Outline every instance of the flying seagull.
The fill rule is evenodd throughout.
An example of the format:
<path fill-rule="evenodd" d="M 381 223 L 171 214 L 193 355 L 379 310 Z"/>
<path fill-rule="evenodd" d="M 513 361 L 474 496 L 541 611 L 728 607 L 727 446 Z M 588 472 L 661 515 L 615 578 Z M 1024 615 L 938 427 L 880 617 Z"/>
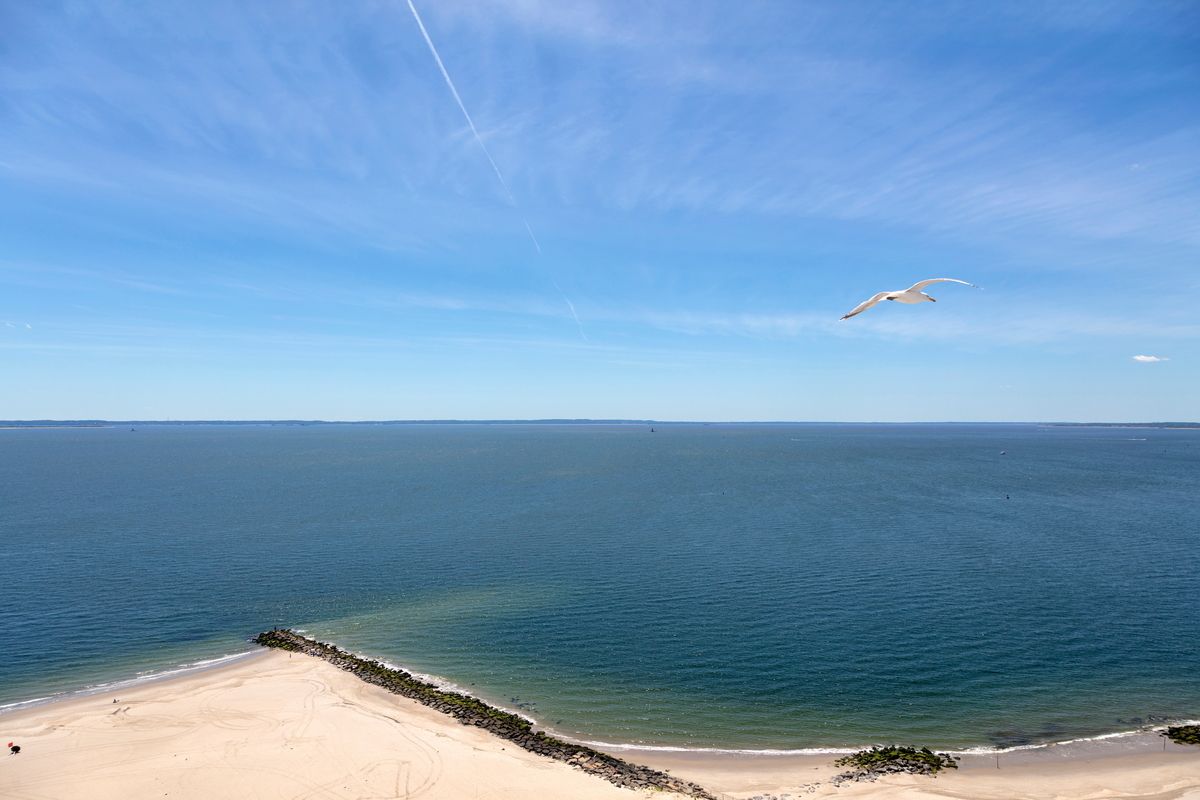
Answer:
<path fill-rule="evenodd" d="M 909 288 L 901 291 L 888 291 L 880 292 L 868 299 L 840 318 L 844 320 L 859 314 L 875 305 L 882 300 L 895 301 L 907 304 L 914 304 L 924 302 L 937 302 L 934 298 L 920 291 L 932 284 L 940 282 L 953 282 L 978 288 L 973 284 L 961 280 L 950 278 L 934 278 L 920 281 Z"/>

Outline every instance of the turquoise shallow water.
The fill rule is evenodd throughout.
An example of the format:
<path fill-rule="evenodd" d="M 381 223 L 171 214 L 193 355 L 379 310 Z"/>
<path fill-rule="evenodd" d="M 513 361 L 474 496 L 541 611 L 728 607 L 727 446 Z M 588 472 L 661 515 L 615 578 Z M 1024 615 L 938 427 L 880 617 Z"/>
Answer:
<path fill-rule="evenodd" d="M 464 426 L 160 427 L 0 431 L 1 704 L 246 649 L 246 638 L 266 626 L 285 625 L 446 678 L 489 699 L 524 708 L 556 730 L 590 740 L 705 747 L 794 749 L 901 740 L 951 747 L 1058 740 L 1127 729 L 1150 717 L 1200 717 L 1200 508 L 1200 431 L 947 425 L 645 426 Z"/>

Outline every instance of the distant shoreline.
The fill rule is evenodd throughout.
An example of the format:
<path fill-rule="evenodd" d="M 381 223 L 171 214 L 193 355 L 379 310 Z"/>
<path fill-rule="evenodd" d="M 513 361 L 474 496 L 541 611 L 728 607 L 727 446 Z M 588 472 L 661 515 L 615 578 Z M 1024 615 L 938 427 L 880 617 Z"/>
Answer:
<path fill-rule="evenodd" d="M 1137 429 L 1200 429 L 1200 422 L 1058 422 L 1036 421 L 999 422 L 989 421 L 916 421 L 894 422 L 864 421 L 768 421 L 547 418 L 543 419 L 443 419 L 383 420 L 129 420 L 0 420 L 0 429 L 63 428 L 107 428 L 128 426 L 161 427 L 205 426 L 272 426 L 295 427 L 340 426 L 463 426 L 476 425 L 599 426 L 603 425 L 644 426 L 734 426 L 757 427 L 784 426 L 910 426 L 933 425 L 960 426 L 980 425 L 993 426 L 1026 426 Z"/>
<path fill-rule="evenodd" d="M 1200 429 L 1200 423 L 1188 422 L 1164 422 L 1142 423 L 1074 423 L 1061 422 L 1057 423 L 1045 423 L 1054 427 L 1083 427 L 1129 429 Z"/>
<path fill-rule="evenodd" d="M 29 424 L 7 423 L 0 425 L 0 430 L 41 429 L 82 428 L 110 428 L 115 426 L 111 424 L 75 424 L 69 423 L 47 424 Z"/>

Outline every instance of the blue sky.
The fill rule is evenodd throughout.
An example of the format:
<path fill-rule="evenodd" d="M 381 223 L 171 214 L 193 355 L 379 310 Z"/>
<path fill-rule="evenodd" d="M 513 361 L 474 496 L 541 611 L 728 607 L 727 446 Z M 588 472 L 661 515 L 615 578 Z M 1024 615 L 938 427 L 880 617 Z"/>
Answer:
<path fill-rule="evenodd" d="M 1193 3 L 650 3 L 541 0 L 414 2 L 508 190 L 504 189 L 444 80 L 405 1 L 352 3 L 4 3 L 0 19 L 0 418 L 492 418 L 603 417 L 770 420 L 1196 420 L 1200 401 L 1200 102 L 1200 7 Z M 938 304 L 881 306 L 844 323 L 837 318 L 870 294 L 946 274 L 985 287 L 934 286 Z"/>

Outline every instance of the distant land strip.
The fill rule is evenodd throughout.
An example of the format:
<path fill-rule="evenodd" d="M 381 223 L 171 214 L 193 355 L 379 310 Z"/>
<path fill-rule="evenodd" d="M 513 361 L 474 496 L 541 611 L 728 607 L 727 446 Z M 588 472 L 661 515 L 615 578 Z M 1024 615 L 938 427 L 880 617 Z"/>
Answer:
<path fill-rule="evenodd" d="M 1090 422 L 1086 423 L 1068 422 L 1049 423 L 1056 427 L 1090 427 L 1113 428 L 1140 428 L 1173 429 L 1185 428 L 1189 429 L 1200 428 L 1200 422 L 1147 422 L 1143 423 L 1133 422 Z"/>
<path fill-rule="evenodd" d="M 370 420 L 362 421 L 266 419 L 260 420 L 102 420 L 98 419 L 74 420 L 0 420 L 0 428 L 84 428 L 138 426 L 373 426 L 432 425 L 629 425 L 673 424 L 652 420 L 612 419 L 489 419 L 467 420 L 454 419 Z M 674 424 L 712 424 L 683 422 Z M 747 423 L 752 424 L 773 424 L 769 423 Z"/>
<path fill-rule="evenodd" d="M 86 419 L 74 420 L 0 420 L 0 428 L 101 428 L 131 426 L 386 426 L 448 425 L 674 425 L 685 426 L 706 425 L 769 426 L 803 425 L 808 426 L 895 426 L 954 425 L 1022 426 L 1130 428 L 1183 429 L 1200 429 L 1200 422 L 1055 422 L 1033 421 L 1014 422 L 966 421 L 875 422 L 869 421 L 790 421 L 686 420 L 559 418 L 558 418 L 538 419 L 461 419 L 353 420 L 349 421 L 329 420 L 115 420 Z"/>
<path fill-rule="evenodd" d="M 289 629 L 274 629 L 260 634 L 253 640 L 260 645 L 317 657 L 370 683 L 451 716 L 463 724 L 476 726 L 534 753 L 566 763 L 623 788 L 665 790 L 705 800 L 716 800 L 714 796 L 699 785 L 651 768 L 636 765 L 585 746 L 560 740 L 533 729 L 531 721 L 515 714 L 496 708 L 472 696 L 441 689 L 406 672 L 344 651 L 333 645 L 303 636 Z"/>

